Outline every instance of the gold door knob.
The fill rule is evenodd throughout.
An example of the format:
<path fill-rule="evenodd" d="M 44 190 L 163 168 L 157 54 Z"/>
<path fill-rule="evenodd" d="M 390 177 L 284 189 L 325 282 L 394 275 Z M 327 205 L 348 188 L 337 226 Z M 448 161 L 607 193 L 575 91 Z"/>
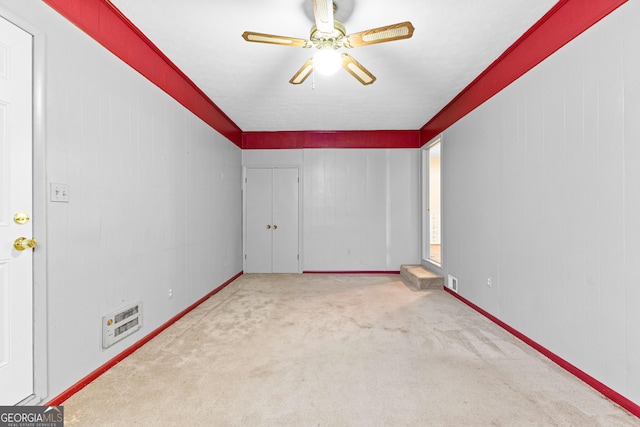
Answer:
<path fill-rule="evenodd" d="M 266 228 L 269 229 L 271 228 L 271 225 L 267 225 Z"/>
<path fill-rule="evenodd" d="M 273 229 L 277 229 L 279 227 L 277 225 L 273 225 Z"/>
<path fill-rule="evenodd" d="M 24 237 L 20 237 L 15 240 L 14 245 L 15 249 L 22 251 L 26 249 L 32 249 L 36 247 L 37 243 L 35 239 L 28 239 Z"/>

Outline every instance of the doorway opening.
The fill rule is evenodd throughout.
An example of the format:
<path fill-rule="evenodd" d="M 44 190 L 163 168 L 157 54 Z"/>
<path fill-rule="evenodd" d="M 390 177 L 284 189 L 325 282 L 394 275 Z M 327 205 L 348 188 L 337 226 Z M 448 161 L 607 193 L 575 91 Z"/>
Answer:
<path fill-rule="evenodd" d="M 438 137 L 424 147 L 422 151 L 422 203 L 423 255 L 422 257 L 424 261 L 435 264 L 440 267 L 442 264 L 442 239 L 441 216 L 441 138 Z"/>

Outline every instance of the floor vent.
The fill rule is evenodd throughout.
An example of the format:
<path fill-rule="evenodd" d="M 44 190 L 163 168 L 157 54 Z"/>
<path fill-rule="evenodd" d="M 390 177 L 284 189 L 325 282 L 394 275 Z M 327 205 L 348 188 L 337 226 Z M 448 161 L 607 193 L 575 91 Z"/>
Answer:
<path fill-rule="evenodd" d="M 457 293 L 458 291 L 458 279 L 451 275 L 448 275 L 448 288 Z"/>
<path fill-rule="evenodd" d="M 141 301 L 119 310 L 102 318 L 103 328 L 103 340 L 102 347 L 105 349 L 135 332 L 141 328 L 142 324 L 142 306 Z"/>

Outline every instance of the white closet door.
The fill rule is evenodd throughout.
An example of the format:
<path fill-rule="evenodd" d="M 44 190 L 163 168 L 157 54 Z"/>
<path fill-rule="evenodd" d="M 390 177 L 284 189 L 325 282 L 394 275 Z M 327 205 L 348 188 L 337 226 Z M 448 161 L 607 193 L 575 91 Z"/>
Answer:
<path fill-rule="evenodd" d="M 299 218 L 298 189 L 298 168 L 274 169 L 273 182 L 273 222 L 275 227 L 273 231 L 273 240 L 272 273 L 298 273 Z"/>
<path fill-rule="evenodd" d="M 244 269 L 245 273 L 270 273 L 272 269 L 272 212 L 273 174 L 272 169 L 246 169 L 246 234 L 245 265 Z"/>
<path fill-rule="evenodd" d="M 246 235 L 245 262 L 244 269 L 245 273 L 299 273 L 299 170 L 295 168 L 247 168 L 245 188 L 246 196 Z"/>

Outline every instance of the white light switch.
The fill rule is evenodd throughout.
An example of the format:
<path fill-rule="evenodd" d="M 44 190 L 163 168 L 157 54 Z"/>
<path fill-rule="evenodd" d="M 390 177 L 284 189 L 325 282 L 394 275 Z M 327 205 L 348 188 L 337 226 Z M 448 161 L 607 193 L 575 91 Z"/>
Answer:
<path fill-rule="evenodd" d="M 50 183 L 50 202 L 62 202 L 69 203 L 69 185 L 67 184 L 54 183 Z"/>

